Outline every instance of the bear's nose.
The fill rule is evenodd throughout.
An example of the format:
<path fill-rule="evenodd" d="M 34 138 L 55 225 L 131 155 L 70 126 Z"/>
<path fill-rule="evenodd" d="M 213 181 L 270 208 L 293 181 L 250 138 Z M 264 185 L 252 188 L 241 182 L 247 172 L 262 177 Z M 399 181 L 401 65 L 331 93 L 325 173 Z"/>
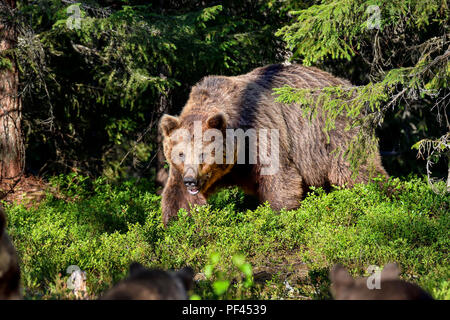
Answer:
<path fill-rule="evenodd" d="M 197 179 L 193 177 L 187 176 L 189 177 L 184 177 L 183 181 L 186 186 L 188 187 L 192 186 L 196 186 L 197 184 Z"/>

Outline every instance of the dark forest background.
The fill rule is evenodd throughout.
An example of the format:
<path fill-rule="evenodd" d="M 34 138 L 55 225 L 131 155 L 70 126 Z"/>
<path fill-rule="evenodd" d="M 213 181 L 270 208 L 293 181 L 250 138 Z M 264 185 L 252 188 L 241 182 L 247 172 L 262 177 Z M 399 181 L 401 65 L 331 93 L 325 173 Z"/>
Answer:
<path fill-rule="evenodd" d="M 402 6 L 382 8 L 381 17 L 387 25 L 383 30 L 370 30 L 354 35 L 345 19 L 368 19 L 355 17 L 356 12 L 346 12 L 345 3 L 325 1 L 137 1 L 113 0 L 97 1 L 42 0 L 38 1 L 7 1 L 2 4 L 2 23 L 14 28 L 17 38 L 12 51 L 4 52 L 2 59 L 14 58 L 19 76 L 19 96 L 22 102 L 22 132 L 25 154 L 25 173 L 44 177 L 60 173 L 78 172 L 90 176 L 106 175 L 110 180 L 141 176 L 152 177 L 163 164 L 159 149 L 157 123 L 163 113 L 178 114 L 186 101 L 191 86 L 205 76 L 213 74 L 228 75 L 242 74 L 262 65 L 289 61 L 301 64 L 304 60 L 360 86 L 382 79 L 389 70 L 414 66 L 436 37 L 442 40 L 439 48 L 430 54 L 431 58 L 442 55 L 448 46 L 448 27 L 445 21 L 449 11 L 444 1 L 425 1 L 427 23 L 410 23 L 409 19 L 419 19 L 420 1 L 401 2 L 410 12 L 403 10 Z M 426 156 L 419 160 L 412 146 L 423 138 L 437 139 L 448 132 L 448 120 L 442 120 L 442 112 L 447 113 L 448 88 L 434 97 L 408 97 L 383 112 L 384 121 L 377 129 L 384 163 L 389 173 L 395 176 L 426 173 Z M 295 26 L 299 10 L 310 10 L 321 5 L 324 15 L 329 5 L 342 5 L 343 13 L 334 12 L 335 18 L 328 21 L 329 25 L 337 24 L 336 39 L 347 41 L 353 51 L 349 56 L 339 56 L 326 51 L 327 43 L 323 44 L 324 52 L 320 59 L 310 59 L 301 46 L 305 36 Z M 445 155 L 433 167 L 433 174 L 445 179 L 448 167 Z M 445 109 L 432 107 L 439 98 L 446 97 Z M 366 2 L 354 1 L 350 4 L 364 9 Z M 323 32 L 311 23 L 310 32 Z M 380 57 L 376 50 L 377 41 L 383 52 Z M 7 9 L 7 2 L 14 3 L 13 9 Z M 79 12 L 81 19 L 77 27 L 76 17 Z M 449 63 L 447 55 L 443 69 Z M 313 12 L 317 20 L 321 16 Z"/>

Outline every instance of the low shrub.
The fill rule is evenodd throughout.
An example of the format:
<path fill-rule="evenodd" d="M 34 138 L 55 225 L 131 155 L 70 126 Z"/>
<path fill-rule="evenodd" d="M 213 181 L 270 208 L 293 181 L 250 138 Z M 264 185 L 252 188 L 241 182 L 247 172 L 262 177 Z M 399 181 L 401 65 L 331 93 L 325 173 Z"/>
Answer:
<path fill-rule="evenodd" d="M 15 244 L 20 257 L 26 299 L 49 298 L 71 298 L 70 291 L 63 285 L 69 275 L 65 272 L 70 265 L 77 265 L 87 273 L 88 296 L 94 298 L 105 289 L 125 276 L 131 261 L 137 261 L 149 267 L 169 269 L 189 265 L 201 276 L 192 293 L 194 298 L 209 299 L 225 298 L 254 299 L 330 299 L 328 270 L 335 263 L 344 264 L 355 276 L 365 274 L 369 265 L 381 266 L 393 261 L 399 263 L 403 271 L 402 278 L 419 284 L 438 299 L 450 299 L 450 273 L 448 251 L 450 240 L 449 193 L 435 194 L 423 179 L 414 177 L 404 180 L 396 178 L 383 186 L 376 183 L 355 186 L 351 189 L 337 188 L 327 194 L 320 188 L 312 190 L 297 210 L 273 212 L 267 203 L 255 208 L 254 201 L 235 188 L 222 191 L 210 199 L 209 205 L 192 209 L 190 216 L 185 210 L 180 210 L 178 219 L 164 229 L 161 222 L 160 198 L 151 182 L 146 180 L 134 180 L 112 185 L 103 178 L 92 180 L 74 174 L 53 178 L 46 199 L 38 205 L 29 209 L 19 205 L 6 205 L 9 223 L 8 230 Z"/>

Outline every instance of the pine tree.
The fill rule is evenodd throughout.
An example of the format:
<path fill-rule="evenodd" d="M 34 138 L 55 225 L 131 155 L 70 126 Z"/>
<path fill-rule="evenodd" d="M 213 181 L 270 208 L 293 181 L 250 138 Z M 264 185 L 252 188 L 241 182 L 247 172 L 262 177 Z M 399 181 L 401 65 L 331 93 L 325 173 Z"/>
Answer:
<path fill-rule="evenodd" d="M 425 113 L 433 113 L 435 117 L 435 126 L 440 128 L 441 135 L 421 140 L 411 146 L 419 150 L 419 155 L 427 158 L 427 172 L 431 183 L 431 166 L 441 158 L 448 158 L 449 164 L 447 187 L 450 192 L 450 124 L 447 108 L 450 97 L 449 85 L 450 71 L 449 59 L 450 55 L 449 13 L 447 0 L 386 0 L 374 1 L 352 0 L 323 0 L 318 4 L 305 9 L 291 12 L 295 19 L 293 23 L 280 29 L 277 34 L 282 36 L 294 54 L 293 59 L 297 59 L 306 64 L 320 64 L 327 60 L 339 63 L 358 59 L 368 71 L 362 84 L 348 88 L 328 88 L 320 92 L 293 89 L 288 87 L 277 89 L 278 99 L 285 102 L 296 102 L 302 104 L 307 112 L 313 112 L 318 102 L 328 115 L 327 131 L 333 128 L 335 118 L 340 114 L 347 114 L 352 120 L 352 126 L 364 126 L 369 129 L 370 134 L 360 136 L 346 153 L 356 169 L 361 155 L 378 142 L 373 131 L 383 122 L 388 111 L 394 109 L 406 110 L 414 105 Z"/>
<path fill-rule="evenodd" d="M 7 19 L 14 17 L 13 12 L 16 8 L 15 0 L 6 0 L 0 3 L 0 10 L 7 14 L 1 14 L 0 25 L 0 192 L 8 191 L 21 177 L 24 165 L 24 143 L 22 138 L 21 125 L 21 118 L 22 108 L 21 101 L 18 90 L 19 83 L 17 66 L 13 49 L 15 48 L 17 41 L 17 34 L 11 19 Z"/>

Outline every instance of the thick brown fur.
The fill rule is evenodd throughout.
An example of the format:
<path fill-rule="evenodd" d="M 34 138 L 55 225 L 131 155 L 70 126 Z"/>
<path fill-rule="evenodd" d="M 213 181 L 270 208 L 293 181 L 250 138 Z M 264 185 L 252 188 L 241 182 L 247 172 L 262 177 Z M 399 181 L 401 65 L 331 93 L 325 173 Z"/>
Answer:
<path fill-rule="evenodd" d="M 5 230 L 6 224 L 6 217 L 3 209 L 0 205 L 0 300 L 12 300 L 21 298 L 20 289 L 20 271 L 16 251 L 12 243 Z"/>
<path fill-rule="evenodd" d="M 159 270 L 150 270 L 137 263 L 130 264 L 129 276 L 117 284 L 103 295 L 100 299 L 103 300 L 184 300 L 188 299 L 187 293 L 193 284 L 193 270 L 189 268 L 184 268 L 175 272 L 171 272 Z"/>
<path fill-rule="evenodd" d="M 340 265 L 335 265 L 330 273 L 330 278 L 332 282 L 331 290 L 334 298 L 337 300 L 432 300 L 431 296 L 421 288 L 415 284 L 404 281 L 399 278 L 400 270 L 396 264 L 387 264 L 381 273 L 380 288 L 369 289 L 367 285 L 367 278 L 353 279 L 344 267 Z"/>
<path fill-rule="evenodd" d="M 261 202 L 268 201 L 274 210 L 293 209 L 298 206 L 308 187 L 315 186 L 345 185 L 349 186 L 359 182 L 367 182 L 370 177 L 378 174 L 387 175 L 382 165 L 378 150 L 371 173 L 368 165 L 361 166 L 357 179 L 352 179 L 352 172 L 349 165 L 343 158 L 331 153 L 338 147 L 345 148 L 359 129 L 345 131 L 348 121 L 343 117 L 336 119 L 336 128 L 329 133 L 330 138 L 329 143 L 323 130 L 325 126 L 323 116 L 319 116 L 311 121 L 304 118 L 300 106 L 293 104 L 284 104 L 275 102 L 272 89 L 287 85 L 298 88 L 322 88 L 328 86 L 352 86 L 349 82 L 335 77 L 316 68 L 297 65 L 286 66 L 278 64 L 258 68 L 247 74 L 233 77 L 219 76 L 208 76 L 193 87 L 188 100 L 179 117 L 166 115 L 161 118 L 160 127 L 163 136 L 164 154 L 170 165 L 169 176 L 162 194 L 163 222 L 166 226 L 170 218 L 175 217 L 180 208 L 189 209 L 193 204 L 204 205 L 208 197 L 219 188 L 229 186 L 239 186 L 247 193 L 256 195 Z M 187 168 L 182 164 L 174 164 L 170 156 L 176 143 L 173 139 L 174 129 L 188 129 L 192 134 L 194 121 L 201 121 L 203 130 L 211 128 L 220 130 L 225 133 L 225 129 L 279 129 L 279 172 L 273 175 L 261 175 L 261 164 L 206 164 L 189 168 L 200 183 L 200 192 L 194 196 L 188 193 L 183 183 Z"/>

